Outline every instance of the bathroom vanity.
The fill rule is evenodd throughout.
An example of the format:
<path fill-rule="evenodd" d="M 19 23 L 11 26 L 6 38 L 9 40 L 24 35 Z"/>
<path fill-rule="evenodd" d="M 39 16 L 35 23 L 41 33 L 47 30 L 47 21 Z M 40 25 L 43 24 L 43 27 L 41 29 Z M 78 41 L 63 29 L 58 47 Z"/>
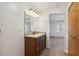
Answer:
<path fill-rule="evenodd" d="M 43 32 L 35 32 L 37 33 L 31 32 L 33 33 L 29 33 L 25 35 L 25 56 L 38 56 L 43 52 L 46 47 L 46 34 Z"/>

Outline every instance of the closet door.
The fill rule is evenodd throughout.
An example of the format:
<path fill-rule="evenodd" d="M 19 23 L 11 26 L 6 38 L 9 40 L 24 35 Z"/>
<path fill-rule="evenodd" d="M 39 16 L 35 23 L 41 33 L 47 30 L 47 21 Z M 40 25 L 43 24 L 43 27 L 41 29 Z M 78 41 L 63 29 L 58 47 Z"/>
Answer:
<path fill-rule="evenodd" d="M 77 32 L 77 54 L 79 57 L 79 3 L 76 3 L 76 17 L 77 15 L 76 20 L 77 18 L 76 23 L 77 21 L 76 25 L 77 29 L 76 28 Z"/>
<path fill-rule="evenodd" d="M 73 56 L 77 55 L 77 51 L 76 53 L 77 49 L 77 45 L 76 32 L 76 4 L 74 3 L 73 2 L 68 12 L 68 19 L 69 17 L 68 22 L 68 41 L 69 39 L 68 44 L 68 51 L 69 55 L 73 55 Z"/>

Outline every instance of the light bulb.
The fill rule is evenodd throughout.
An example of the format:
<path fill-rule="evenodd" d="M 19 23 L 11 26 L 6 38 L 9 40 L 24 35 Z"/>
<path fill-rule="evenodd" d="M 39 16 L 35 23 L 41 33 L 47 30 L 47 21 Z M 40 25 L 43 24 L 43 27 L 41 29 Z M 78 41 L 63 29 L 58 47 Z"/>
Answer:
<path fill-rule="evenodd" d="M 26 14 L 27 14 L 34 17 L 38 17 L 39 15 L 35 12 L 32 10 L 27 10 L 26 8 L 25 12 L 26 10 Z"/>

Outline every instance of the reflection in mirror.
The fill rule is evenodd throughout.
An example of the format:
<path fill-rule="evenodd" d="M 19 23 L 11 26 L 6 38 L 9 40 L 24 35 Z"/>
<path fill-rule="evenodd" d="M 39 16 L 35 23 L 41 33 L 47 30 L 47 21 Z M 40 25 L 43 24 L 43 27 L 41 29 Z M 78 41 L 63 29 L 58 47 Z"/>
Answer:
<path fill-rule="evenodd" d="M 36 16 L 39 14 L 36 13 L 35 15 L 35 12 L 28 11 L 30 12 L 28 13 L 26 12 L 29 12 L 25 10 L 24 15 L 24 32 L 25 36 L 31 34 L 32 35 L 38 33 L 39 33 L 39 16 Z"/>
<path fill-rule="evenodd" d="M 24 33 L 26 34 L 30 32 L 31 32 L 31 21 L 32 17 L 28 15 L 24 12 Z"/>

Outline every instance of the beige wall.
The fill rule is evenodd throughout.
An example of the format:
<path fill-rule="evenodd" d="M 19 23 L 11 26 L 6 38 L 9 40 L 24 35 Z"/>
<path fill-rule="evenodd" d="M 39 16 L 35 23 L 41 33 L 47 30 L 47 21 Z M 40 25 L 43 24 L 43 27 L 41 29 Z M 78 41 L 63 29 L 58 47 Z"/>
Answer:
<path fill-rule="evenodd" d="M 2 27 L 3 30 L 2 31 L 4 32 L 0 33 L 0 40 L 1 44 L 0 42 L 0 48 L 1 48 L 3 49 L 0 49 L 0 51 L 1 52 L 0 55 L 6 55 L 4 56 L 9 55 L 18 55 L 16 56 L 20 55 L 24 55 L 24 10 L 27 6 L 23 3 L 0 3 L 0 16 L 1 14 L 0 21 L 0 29 Z"/>
<path fill-rule="evenodd" d="M 0 32 L 0 55 L 2 55 L 2 32 Z M 1 31 L 2 27 L 2 20 L 1 22 L 2 18 L 2 10 L 0 10 L 0 29 Z M 0 5 L 0 9 L 2 8 L 1 3 Z"/>

